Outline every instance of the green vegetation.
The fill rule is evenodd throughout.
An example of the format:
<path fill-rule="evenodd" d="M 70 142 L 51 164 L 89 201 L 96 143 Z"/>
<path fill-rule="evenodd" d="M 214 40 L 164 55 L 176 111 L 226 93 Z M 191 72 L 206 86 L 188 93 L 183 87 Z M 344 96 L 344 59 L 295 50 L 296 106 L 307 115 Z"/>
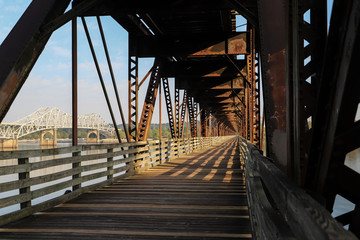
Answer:
<path fill-rule="evenodd" d="M 57 129 L 57 138 L 60 139 L 71 139 L 72 137 L 72 129 Z M 148 136 L 149 139 L 159 139 L 159 124 L 151 124 Z M 171 138 L 171 134 L 169 125 L 167 122 L 166 124 L 162 124 L 162 138 Z M 31 134 L 30 134 L 20 138 L 20 140 L 25 139 L 40 139 L 40 132 L 36 132 Z M 86 138 L 87 134 L 87 130 L 83 129 L 79 129 L 78 132 L 78 138 Z M 122 125 L 121 124 L 118 128 L 120 133 L 120 137 L 124 139 L 126 138 Z M 102 139 L 106 137 L 101 134 L 100 135 L 100 139 Z"/>

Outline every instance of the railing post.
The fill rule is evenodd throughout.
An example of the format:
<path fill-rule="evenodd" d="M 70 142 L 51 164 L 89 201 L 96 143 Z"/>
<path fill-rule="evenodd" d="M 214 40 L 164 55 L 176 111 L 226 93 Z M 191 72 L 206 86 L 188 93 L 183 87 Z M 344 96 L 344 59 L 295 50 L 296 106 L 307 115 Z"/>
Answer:
<path fill-rule="evenodd" d="M 72 164 L 72 169 L 76 169 L 81 167 L 81 161 L 77 162 L 76 162 Z M 81 188 L 81 182 L 77 184 L 73 184 L 72 188 L 72 192 L 73 191 L 77 190 Z M 81 178 L 81 172 L 78 173 L 73 175 L 72 178 L 74 182 L 77 179 Z M 81 151 L 77 151 L 79 152 L 73 152 L 72 156 L 74 157 L 81 156 Z"/>
<path fill-rule="evenodd" d="M 162 163 L 162 141 L 160 137 L 159 144 L 159 161 L 161 165 Z"/>
<path fill-rule="evenodd" d="M 23 180 L 28 179 L 30 178 L 30 174 L 27 170 L 26 172 L 23 172 L 19 173 L 18 178 L 19 176 L 19 180 Z M 22 188 L 19 188 L 19 194 L 25 194 L 30 192 L 30 186 Z M 20 203 L 20 207 L 21 209 L 26 208 L 31 206 L 31 200 L 29 201 L 27 201 Z M 29 158 L 19 158 L 18 160 L 18 164 L 20 165 L 24 164 L 28 164 L 29 162 Z"/>
<path fill-rule="evenodd" d="M 129 169 L 127 170 L 127 174 L 130 176 L 134 174 L 135 168 L 135 160 L 133 160 L 131 161 L 126 163 L 126 165 L 127 165 Z M 128 155 L 129 158 L 136 155 L 136 153 L 133 153 L 131 154 Z M 135 147 L 129 146 L 128 149 L 130 150 L 136 148 L 136 145 Z"/>
<path fill-rule="evenodd" d="M 107 177 L 108 180 L 112 180 L 113 178 L 113 157 L 108 157 L 107 160 L 108 163 L 112 163 L 107 167 L 108 172 L 109 170 L 109 175 Z M 107 149 L 107 153 L 113 153 L 113 149 L 111 148 L 112 149 Z"/>
<path fill-rule="evenodd" d="M 170 156 L 171 146 L 172 141 L 168 139 L 167 154 L 167 161 L 171 160 L 170 159 L 169 154 Z"/>
<path fill-rule="evenodd" d="M 179 159 L 180 155 L 180 141 L 178 137 L 177 139 L 177 156 Z"/>

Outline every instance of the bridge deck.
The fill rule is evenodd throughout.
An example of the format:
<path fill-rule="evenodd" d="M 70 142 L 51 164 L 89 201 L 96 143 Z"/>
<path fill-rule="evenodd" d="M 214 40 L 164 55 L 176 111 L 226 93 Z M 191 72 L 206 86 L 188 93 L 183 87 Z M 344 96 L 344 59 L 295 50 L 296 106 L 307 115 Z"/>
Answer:
<path fill-rule="evenodd" d="M 90 239 L 153 239 L 167 239 L 171 238 L 184 239 L 247 239 L 251 238 L 251 232 L 245 185 L 242 171 L 240 168 L 239 151 L 234 140 L 213 147 L 209 149 L 176 159 L 128 179 L 83 195 L 69 202 L 19 221 L 3 226 L 0 230 L 0 239 Z"/>

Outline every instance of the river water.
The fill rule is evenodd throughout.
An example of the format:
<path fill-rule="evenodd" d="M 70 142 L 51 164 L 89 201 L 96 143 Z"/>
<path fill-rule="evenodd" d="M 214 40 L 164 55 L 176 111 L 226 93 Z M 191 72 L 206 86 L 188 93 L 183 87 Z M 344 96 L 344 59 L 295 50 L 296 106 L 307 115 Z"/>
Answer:
<path fill-rule="evenodd" d="M 65 164 L 62 165 L 36 170 L 30 172 L 30 178 L 37 177 L 57 172 L 68 170 L 72 168 L 72 164 Z M 31 201 L 32 205 L 36 205 L 37 204 L 62 195 L 64 194 L 66 190 L 71 190 L 71 186 L 67 188 L 38 198 Z M 43 161 L 58 158 L 70 157 L 73 155 L 70 153 L 66 154 L 56 155 L 51 156 L 37 157 L 28 158 L 30 163 Z M 31 191 L 39 189 L 56 184 L 71 180 L 71 176 L 57 180 L 36 185 L 30 187 Z M 40 143 L 19 143 L 18 150 L 40 149 Z M 18 180 L 18 174 L 0 175 L 0 183 L 9 182 Z M 19 204 L 14 205 L 3 208 L 0 209 L 0 216 L 20 209 Z M 0 167 L 3 166 L 17 165 L 17 159 L 9 159 L 5 160 L 0 160 Z M 13 191 L 1 192 L 0 195 L 0 199 L 13 196 L 18 195 L 18 190 L 11 190 Z M 82 186 L 86 186 L 94 184 L 106 180 L 106 177 L 101 178 L 82 183 Z M 104 153 L 108 151 L 105 149 L 102 150 L 91 150 L 83 152 L 82 151 L 82 155 Z M 105 158 L 103 159 L 94 160 L 82 162 L 83 167 L 85 165 L 105 162 L 108 160 Z M 81 174 L 83 176 L 106 170 L 107 169 L 99 169 L 97 170 L 89 171 Z M 57 147 L 68 147 L 72 145 L 71 143 L 63 143 L 59 142 L 61 143 L 57 143 Z M 15 150 L 13 149 L 6 149 L 9 150 Z"/>

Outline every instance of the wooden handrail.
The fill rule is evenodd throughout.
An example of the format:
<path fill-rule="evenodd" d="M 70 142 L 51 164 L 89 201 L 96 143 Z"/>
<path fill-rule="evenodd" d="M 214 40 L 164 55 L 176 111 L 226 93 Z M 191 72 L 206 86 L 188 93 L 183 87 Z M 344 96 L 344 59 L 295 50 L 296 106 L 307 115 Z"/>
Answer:
<path fill-rule="evenodd" d="M 240 146 L 242 159 L 245 163 L 245 169 L 246 183 L 248 192 L 249 208 L 254 234 L 258 239 L 311 239 L 315 240 L 336 239 L 357 239 L 352 233 L 344 229 L 342 225 L 334 219 L 326 209 L 316 201 L 302 189 L 293 182 L 279 169 L 253 145 L 240 138 L 239 142 Z"/>
<path fill-rule="evenodd" d="M 160 140 L 136 142 L 108 144 L 84 145 L 51 149 L 37 150 L 27 150 L 0 152 L 0 176 L 8 176 L 6 181 L 0 182 L 0 199 L 0 211 L 4 211 L 3 207 L 19 206 L 18 210 L 5 212 L 1 212 L 0 225 L 28 216 L 36 212 L 44 210 L 74 198 L 81 194 L 112 183 L 119 180 L 146 170 L 149 168 L 168 161 L 175 157 L 188 153 L 200 148 L 199 141 L 203 142 L 201 146 L 205 147 L 217 142 L 226 140 L 232 137 L 216 137 L 212 138 L 166 140 Z M 19 193 L 10 195 L 5 193 L 15 190 Z M 59 191 L 67 194 L 60 193 L 56 196 L 48 195 L 58 193 Z M 47 198 L 40 202 L 40 198 Z M 39 158 L 46 158 L 40 161 Z"/>

